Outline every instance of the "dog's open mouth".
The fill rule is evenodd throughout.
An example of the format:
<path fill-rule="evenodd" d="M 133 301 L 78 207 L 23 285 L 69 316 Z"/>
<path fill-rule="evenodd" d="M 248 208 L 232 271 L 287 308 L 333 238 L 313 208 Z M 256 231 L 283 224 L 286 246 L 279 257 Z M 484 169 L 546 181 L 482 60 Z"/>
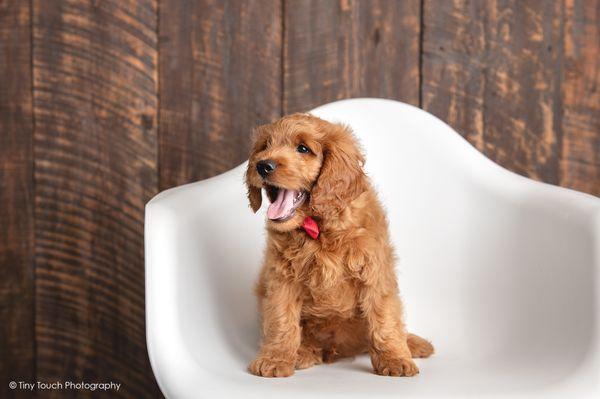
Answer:
<path fill-rule="evenodd" d="M 294 214 L 296 209 L 305 201 L 307 194 L 303 191 L 281 188 L 269 185 L 266 188 L 267 195 L 271 203 L 268 208 L 267 213 L 268 218 L 273 221 L 284 221 L 290 219 Z"/>

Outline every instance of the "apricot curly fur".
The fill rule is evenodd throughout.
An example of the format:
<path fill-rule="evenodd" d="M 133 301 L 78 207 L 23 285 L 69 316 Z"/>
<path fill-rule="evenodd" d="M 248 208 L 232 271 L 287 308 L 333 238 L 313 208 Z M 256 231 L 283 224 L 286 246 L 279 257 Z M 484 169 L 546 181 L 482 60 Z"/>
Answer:
<path fill-rule="evenodd" d="M 389 236 L 386 215 L 363 169 L 364 157 L 350 129 L 344 125 L 333 124 L 308 114 L 294 114 L 256 129 L 246 175 L 249 204 L 256 213 L 262 202 L 261 190 L 266 185 L 308 192 L 309 197 L 288 221 L 280 222 L 267 220 L 268 237 L 263 265 L 256 288 L 262 320 L 262 344 L 256 359 L 248 367 L 252 374 L 268 377 L 284 377 L 293 374 L 293 370 L 369 352 L 375 373 L 392 376 L 412 376 L 420 372 L 411 358 L 430 356 L 435 349 L 427 340 L 406 332 L 402 316 L 403 311 L 394 270 L 395 257 Z M 317 240 L 312 239 L 299 227 L 307 215 L 317 220 L 321 233 Z M 256 171 L 256 162 L 268 159 L 274 161 L 278 168 L 266 178 L 262 178 Z M 297 148 L 301 143 L 311 150 L 307 153 L 299 153 Z"/>

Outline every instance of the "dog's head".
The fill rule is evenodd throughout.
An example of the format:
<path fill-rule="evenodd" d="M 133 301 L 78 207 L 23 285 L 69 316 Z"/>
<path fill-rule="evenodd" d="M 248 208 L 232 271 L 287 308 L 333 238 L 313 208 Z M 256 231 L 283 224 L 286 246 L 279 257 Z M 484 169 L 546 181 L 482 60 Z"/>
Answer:
<path fill-rule="evenodd" d="M 363 171 L 364 158 L 350 129 L 342 125 L 331 123 L 307 114 L 292 114 L 272 123 L 258 127 L 254 133 L 254 142 L 249 159 L 246 180 L 250 205 L 255 213 L 260 207 L 262 200 L 261 189 L 265 189 L 267 196 L 271 202 L 267 211 L 268 227 L 278 231 L 288 231 L 299 227 L 306 216 L 312 216 L 322 219 L 336 216 L 355 198 L 365 190 L 365 179 Z"/>

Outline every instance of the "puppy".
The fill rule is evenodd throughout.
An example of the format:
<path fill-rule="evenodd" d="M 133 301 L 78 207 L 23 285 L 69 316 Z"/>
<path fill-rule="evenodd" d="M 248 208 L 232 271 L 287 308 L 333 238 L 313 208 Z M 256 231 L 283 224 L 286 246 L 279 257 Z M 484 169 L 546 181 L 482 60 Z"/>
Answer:
<path fill-rule="evenodd" d="M 267 212 L 267 244 L 264 261 L 256 289 L 262 318 L 262 344 L 257 357 L 249 366 L 250 373 L 266 377 L 284 377 L 292 375 L 295 370 L 368 352 L 375 372 L 387 376 L 413 376 L 419 372 L 411 357 L 429 357 L 435 349 L 427 340 L 406 332 L 402 317 L 402 308 L 394 269 L 395 257 L 389 237 L 385 213 L 363 169 L 364 158 L 349 127 L 331 123 L 307 114 L 294 114 L 257 128 L 246 174 L 249 203 L 255 213 L 261 206 L 263 188 L 270 202 Z"/>

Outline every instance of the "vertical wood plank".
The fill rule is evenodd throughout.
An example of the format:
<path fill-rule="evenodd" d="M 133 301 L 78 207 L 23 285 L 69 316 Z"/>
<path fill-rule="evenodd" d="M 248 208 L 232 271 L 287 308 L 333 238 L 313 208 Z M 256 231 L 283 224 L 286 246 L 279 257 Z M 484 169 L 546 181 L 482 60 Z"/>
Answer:
<path fill-rule="evenodd" d="M 565 0 L 564 54 L 563 105 L 564 113 L 562 121 L 563 138 L 560 165 L 560 185 L 593 194 L 600 197 L 600 1 Z"/>
<path fill-rule="evenodd" d="M 424 4 L 423 94 L 423 108 L 440 117 L 460 132 L 475 146 L 493 160 L 509 169 L 530 177 L 552 183 L 558 183 L 559 155 L 562 137 L 561 118 L 561 76 L 560 72 L 562 48 L 561 38 L 563 22 L 562 7 L 559 2 L 550 3 L 540 0 L 526 2 L 489 0 L 477 2 L 459 0 L 443 3 L 426 0 Z"/>
<path fill-rule="evenodd" d="M 145 343 L 143 240 L 144 203 L 157 191 L 157 6 L 156 1 L 35 0 L 33 25 L 34 103 L 36 126 L 34 137 L 35 171 L 35 213 L 37 376 L 40 381 L 112 381 L 122 383 L 121 390 L 108 393 L 110 397 L 151 397 L 159 395 L 148 361 Z M 54 397 L 95 397 L 98 392 L 58 390 L 43 393 Z"/>
<path fill-rule="evenodd" d="M 419 60 L 420 0 L 399 1 L 385 0 L 367 1 L 344 0 L 334 1 L 312 0 L 299 1 L 285 0 L 284 13 L 284 88 L 283 113 L 288 113 L 307 110 L 327 102 L 350 97 L 381 97 L 395 99 L 418 105 L 419 101 Z"/>
<path fill-rule="evenodd" d="M 30 3 L 25 1 L 12 0 L 0 2 L 0 386 L 0 398 L 26 397 L 24 392 L 9 390 L 8 381 L 33 381 L 35 372 L 34 361 L 35 354 L 34 337 L 34 273 L 33 250 L 33 163 L 32 148 L 33 126 L 31 77 L 31 34 Z"/>
<path fill-rule="evenodd" d="M 160 124 L 159 128 L 160 148 L 160 188 L 162 189 L 209 177 L 227 170 L 247 159 L 252 126 L 278 118 L 281 111 L 281 3 L 276 0 L 227 1 L 209 0 L 194 1 L 160 0 L 159 79 Z"/>

